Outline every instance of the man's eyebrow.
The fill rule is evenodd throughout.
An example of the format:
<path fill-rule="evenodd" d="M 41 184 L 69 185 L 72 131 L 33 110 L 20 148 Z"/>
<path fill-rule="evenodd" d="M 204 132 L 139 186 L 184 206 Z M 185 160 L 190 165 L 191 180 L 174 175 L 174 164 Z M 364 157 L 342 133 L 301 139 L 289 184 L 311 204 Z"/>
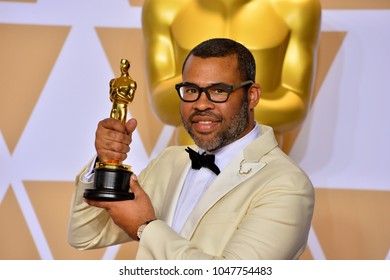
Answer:
<path fill-rule="evenodd" d="M 218 82 L 210 84 L 211 86 L 218 85 L 228 85 L 224 82 Z"/>
<path fill-rule="evenodd" d="M 205 87 L 213 86 L 222 85 L 228 85 L 224 82 L 216 82 L 214 83 L 209 84 Z M 200 87 L 198 84 L 191 82 L 183 82 L 183 84 L 188 85 L 194 85 Z"/>

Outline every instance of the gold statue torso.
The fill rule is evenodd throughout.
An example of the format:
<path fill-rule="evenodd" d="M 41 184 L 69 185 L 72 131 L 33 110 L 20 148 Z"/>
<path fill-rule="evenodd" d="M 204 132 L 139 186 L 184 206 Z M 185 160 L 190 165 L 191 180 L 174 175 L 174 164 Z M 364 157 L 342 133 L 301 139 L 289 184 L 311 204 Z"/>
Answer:
<path fill-rule="evenodd" d="M 126 123 L 127 112 L 127 108 L 128 104 L 132 102 L 137 86 L 136 82 L 129 76 L 128 72 L 130 65 L 128 61 L 122 58 L 121 63 L 121 76 L 117 78 L 112 79 L 110 82 L 110 99 L 112 103 L 112 108 L 111 112 L 110 117 L 121 121 L 122 123 Z"/>
<path fill-rule="evenodd" d="M 189 51 L 196 45 L 205 40 L 217 37 L 227 37 L 242 43 L 252 52 L 256 61 L 257 69 L 256 81 L 262 86 L 262 95 L 259 105 L 255 111 L 256 121 L 272 126 L 281 142 L 282 135 L 290 132 L 299 127 L 307 112 L 310 101 L 316 55 L 316 48 L 320 25 L 321 8 L 318 0 L 168 0 L 162 1 L 146 0 L 143 13 L 144 36 L 146 42 L 148 75 L 152 104 L 157 115 L 165 123 L 179 127 L 178 144 L 186 144 L 185 131 L 181 129 L 179 111 L 179 99 L 174 92 L 174 84 L 181 81 L 182 64 Z"/>

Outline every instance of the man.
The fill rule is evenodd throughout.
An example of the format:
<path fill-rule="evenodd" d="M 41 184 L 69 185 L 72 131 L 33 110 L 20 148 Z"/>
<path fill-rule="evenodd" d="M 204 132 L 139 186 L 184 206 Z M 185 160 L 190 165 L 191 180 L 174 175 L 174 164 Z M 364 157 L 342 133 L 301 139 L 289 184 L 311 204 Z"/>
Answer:
<path fill-rule="evenodd" d="M 198 157 L 185 146 L 169 146 L 137 176 L 131 175 L 130 187 L 135 196 L 134 200 L 114 202 L 83 201 L 83 191 L 91 186 L 87 167 L 77 178 L 69 230 L 69 241 L 72 246 L 83 249 L 97 248 L 139 239 L 137 259 L 297 259 L 305 248 L 313 210 L 313 188 L 308 177 L 279 149 L 272 128 L 255 123 L 254 110 L 260 99 L 260 87 L 255 81 L 255 61 L 250 51 L 239 43 L 229 39 L 216 39 L 206 40 L 191 51 L 184 63 L 182 72 L 183 82 L 175 85 L 181 99 L 180 112 L 183 124 L 197 145 L 190 148 L 213 155 L 218 166 L 200 167 L 190 161 L 189 157 Z M 136 123 L 133 118 L 124 125 L 110 118 L 100 122 L 97 129 L 95 144 L 99 161 L 114 159 L 120 161 L 125 159 Z"/>

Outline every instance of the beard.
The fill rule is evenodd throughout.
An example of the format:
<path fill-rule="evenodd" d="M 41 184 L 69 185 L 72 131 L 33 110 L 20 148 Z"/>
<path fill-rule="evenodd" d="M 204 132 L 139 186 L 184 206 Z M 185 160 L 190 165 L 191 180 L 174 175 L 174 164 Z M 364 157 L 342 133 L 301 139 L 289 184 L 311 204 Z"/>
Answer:
<path fill-rule="evenodd" d="M 216 116 L 210 112 L 204 111 L 205 112 L 200 111 L 196 112 L 189 117 L 187 121 L 184 120 L 182 115 L 181 118 L 184 127 L 194 141 L 197 146 L 207 151 L 215 151 L 235 141 L 240 138 L 242 133 L 248 128 L 249 124 L 248 104 L 248 100 L 245 94 L 238 113 L 231 116 L 230 119 L 226 119 L 222 116 Z M 195 116 L 204 116 L 206 115 L 212 115 L 219 118 L 221 122 L 225 124 L 226 128 L 222 130 L 218 133 L 211 139 L 207 139 L 200 136 L 195 135 L 192 129 L 190 120 Z"/>

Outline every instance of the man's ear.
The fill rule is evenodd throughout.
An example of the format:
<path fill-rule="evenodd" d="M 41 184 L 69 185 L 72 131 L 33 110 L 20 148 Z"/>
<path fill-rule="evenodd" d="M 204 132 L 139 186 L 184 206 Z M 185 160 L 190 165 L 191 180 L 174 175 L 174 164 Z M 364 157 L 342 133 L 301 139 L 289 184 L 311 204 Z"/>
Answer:
<path fill-rule="evenodd" d="M 251 85 L 251 86 L 248 93 L 249 109 L 252 110 L 256 107 L 259 102 L 261 94 L 261 87 L 259 84 L 255 83 Z"/>

